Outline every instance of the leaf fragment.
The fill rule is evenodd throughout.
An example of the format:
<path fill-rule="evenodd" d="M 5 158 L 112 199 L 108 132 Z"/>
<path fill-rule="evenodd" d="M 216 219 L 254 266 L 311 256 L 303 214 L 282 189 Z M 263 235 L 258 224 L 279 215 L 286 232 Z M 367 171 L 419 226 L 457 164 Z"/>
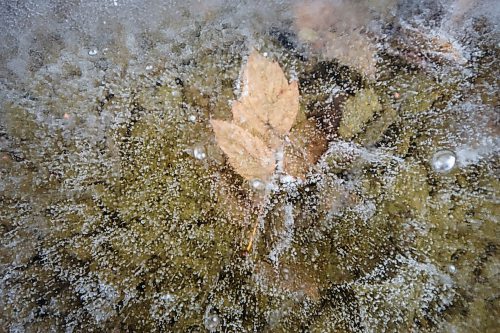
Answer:
<path fill-rule="evenodd" d="M 286 173 L 294 177 L 304 179 L 311 166 L 319 160 L 320 156 L 327 150 L 327 141 L 322 132 L 316 128 L 315 122 L 311 120 L 305 120 L 294 127 L 288 137 L 288 143 L 285 147 L 284 162 L 284 169 Z"/>
<path fill-rule="evenodd" d="M 227 156 L 232 167 L 242 176 L 247 179 L 256 179 L 267 180 L 273 174 L 275 167 L 275 160 L 273 151 L 268 148 L 262 140 L 256 137 L 241 127 L 230 122 L 218 120 L 210 120 L 215 133 L 218 144 Z"/>

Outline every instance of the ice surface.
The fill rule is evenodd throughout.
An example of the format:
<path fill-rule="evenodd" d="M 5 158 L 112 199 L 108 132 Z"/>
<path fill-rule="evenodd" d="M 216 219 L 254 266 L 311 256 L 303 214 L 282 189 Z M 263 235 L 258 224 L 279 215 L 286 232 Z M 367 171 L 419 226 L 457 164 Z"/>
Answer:
<path fill-rule="evenodd" d="M 498 229 L 499 153 L 498 102 L 499 8 L 494 0 L 395 0 L 225 1 L 126 0 L 0 2 L 0 295 L 0 330 L 12 332 L 88 331 L 245 332 L 390 332 L 495 331 L 498 326 Z M 245 181 L 229 166 L 214 138 L 209 119 L 231 119 L 230 105 L 244 93 L 238 77 L 252 49 L 278 61 L 289 79 L 299 81 L 302 107 L 295 128 L 304 146 L 295 153 L 302 159 L 324 139 L 328 146 L 302 179 L 285 174 L 286 149 L 280 150 L 278 167 L 271 182 Z M 378 99 L 377 108 L 365 104 L 362 123 L 347 124 L 342 111 L 366 88 Z M 432 157 L 439 151 L 450 151 L 457 157 L 454 167 L 444 174 L 432 171 Z M 302 123 L 310 122 L 323 137 L 306 140 Z M 339 137 L 339 125 L 357 130 L 350 138 Z"/>

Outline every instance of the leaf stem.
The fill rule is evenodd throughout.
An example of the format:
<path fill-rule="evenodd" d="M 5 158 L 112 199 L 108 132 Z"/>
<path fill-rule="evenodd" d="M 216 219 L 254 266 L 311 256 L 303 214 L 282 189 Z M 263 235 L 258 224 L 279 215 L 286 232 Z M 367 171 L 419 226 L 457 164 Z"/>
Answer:
<path fill-rule="evenodd" d="M 266 190 L 261 202 L 259 203 L 258 208 L 258 215 L 253 225 L 252 232 L 249 239 L 248 244 L 246 248 L 246 252 L 249 253 L 252 248 L 257 232 L 258 227 L 260 222 L 263 222 L 263 220 L 265 216 L 265 209 L 269 202 L 270 195 L 270 191 L 267 187 Z"/>

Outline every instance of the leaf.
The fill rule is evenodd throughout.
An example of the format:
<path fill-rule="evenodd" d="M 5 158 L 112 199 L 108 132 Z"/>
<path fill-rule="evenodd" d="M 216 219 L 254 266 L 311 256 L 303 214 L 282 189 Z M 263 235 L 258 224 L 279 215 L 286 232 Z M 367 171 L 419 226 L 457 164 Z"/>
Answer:
<path fill-rule="evenodd" d="M 289 136 L 289 144 L 285 145 L 284 164 L 284 169 L 286 173 L 297 178 L 304 178 L 308 171 L 310 166 L 317 162 L 317 161 L 327 148 L 327 141 L 322 132 L 316 128 L 315 122 L 306 119 L 306 120 L 295 126 Z"/>
<path fill-rule="evenodd" d="M 299 94 L 298 85 L 296 80 L 289 84 L 280 66 L 275 62 L 269 60 L 254 51 L 250 56 L 243 72 L 242 79 L 244 85 L 244 89 L 240 100 L 234 103 L 232 110 L 234 122 L 249 131 L 253 134 L 260 137 L 268 144 L 270 148 L 275 149 L 281 145 L 283 137 L 289 132 L 296 118 L 299 108 Z"/>
<path fill-rule="evenodd" d="M 210 120 L 215 133 L 217 142 L 228 158 L 231 165 L 240 175 L 249 180 L 256 179 L 267 180 L 274 171 L 275 167 L 275 160 L 273 151 L 268 148 L 263 141 L 239 126 L 226 121 L 214 120 Z"/>
<path fill-rule="evenodd" d="M 377 44 L 370 38 L 368 33 L 364 33 L 372 18 L 371 13 L 383 14 L 392 4 L 393 0 L 383 0 L 377 1 L 388 5 L 379 7 L 372 3 L 366 3 L 358 1 L 345 1 L 313 0 L 305 2 L 299 2 L 295 7 L 295 26 L 300 41 L 310 44 L 314 50 L 318 52 L 327 59 L 335 58 L 341 63 L 355 69 L 369 78 L 374 78 L 376 70 L 376 62 Z"/>
<path fill-rule="evenodd" d="M 254 51 L 249 57 L 242 74 L 243 91 L 239 100 L 234 102 L 232 108 L 233 119 L 231 122 L 218 120 L 211 121 L 215 134 L 217 143 L 228 157 L 229 162 L 236 172 L 248 180 L 257 179 L 268 181 L 274 173 L 277 163 L 276 159 L 277 153 L 283 146 L 285 137 L 289 134 L 299 111 L 299 96 L 298 83 L 294 81 L 289 83 L 278 63 L 271 61 Z M 315 163 L 318 158 L 297 159 L 301 163 Z M 306 172 L 293 170 L 292 175 L 303 177 Z M 299 166 L 292 163 L 295 169 L 305 170 L 309 165 Z"/>
<path fill-rule="evenodd" d="M 315 281 L 312 277 L 312 272 L 302 265 L 295 263 L 281 263 L 281 269 L 277 271 L 276 268 L 269 263 L 264 261 L 256 263 L 255 273 L 256 271 L 256 278 L 264 281 L 266 286 L 286 292 L 295 294 L 295 296 L 301 298 L 305 297 L 317 301 L 320 297 L 318 281 Z"/>
<path fill-rule="evenodd" d="M 408 62 L 423 68 L 432 68 L 432 64 L 454 64 L 463 65 L 467 63 L 467 59 L 464 54 L 462 47 L 458 41 L 450 37 L 436 35 L 434 31 L 421 27 L 405 26 L 396 34 L 391 38 L 391 47 L 390 51 L 395 54 L 400 55 Z"/>

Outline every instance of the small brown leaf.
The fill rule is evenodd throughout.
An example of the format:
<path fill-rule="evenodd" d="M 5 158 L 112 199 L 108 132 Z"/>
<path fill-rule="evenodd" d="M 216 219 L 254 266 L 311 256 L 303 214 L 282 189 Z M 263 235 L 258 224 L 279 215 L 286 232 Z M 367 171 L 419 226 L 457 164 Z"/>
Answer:
<path fill-rule="evenodd" d="M 305 120 L 293 128 L 289 136 L 289 144 L 285 145 L 284 164 L 284 169 L 286 173 L 295 177 L 303 179 L 308 171 L 310 166 L 317 162 L 317 161 L 327 148 L 327 141 L 321 131 L 317 129 L 314 121 L 309 120 Z"/>
<path fill-rule="evenodd" d="M 329 59 L 335 58 L 341 63 L 355 69 L 370 78 L 374 78 L 376 70 L 376 61 L 377 45 L 369 36 L 369 34 L 360 32 L 368 25 L 371 19 L 370 12 L 377 12 L 382 13 L 386 10 L 385 6 L 376 9 L 374 4 L 368 4 L 362 1 L 345 1 L 314 0 L 298 2 L 295 8 L 295 25 L 300 40 L 309 44 L 323 56 Z M 389 2 L 392 0 L 384 0 Z"/>

